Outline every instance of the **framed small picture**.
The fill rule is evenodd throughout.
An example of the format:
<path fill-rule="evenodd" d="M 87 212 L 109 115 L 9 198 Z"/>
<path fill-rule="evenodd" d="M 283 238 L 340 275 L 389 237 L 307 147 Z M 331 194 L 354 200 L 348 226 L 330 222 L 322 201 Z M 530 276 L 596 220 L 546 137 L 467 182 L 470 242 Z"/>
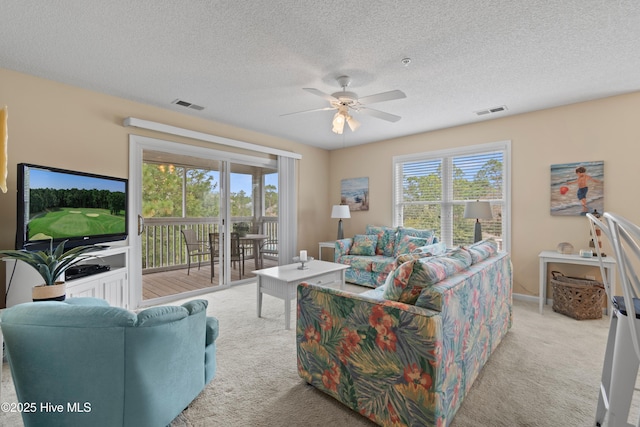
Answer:
<path fill-rule="evenodd" d="M 604 161 L 591 161 L 551 165 L 551 215 L 560 216 L 578 216 L 590 213 L 604 213 Z"/>
<path fill-rule="evenodd" d="M 348 204 L 350 211 L 365 211 L 369 210 L 369 180 L 368 177 L 344 179 L 341 182 L 341 204 Z"/>

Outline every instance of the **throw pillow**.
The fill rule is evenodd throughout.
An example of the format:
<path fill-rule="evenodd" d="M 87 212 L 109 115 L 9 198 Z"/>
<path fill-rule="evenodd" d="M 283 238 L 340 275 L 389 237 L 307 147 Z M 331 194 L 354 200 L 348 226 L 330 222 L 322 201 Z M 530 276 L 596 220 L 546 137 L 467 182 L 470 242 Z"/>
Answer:
<path fill-rule="evenodd" d="M 435 238 L 435 234 L 433 230 L 411 228 L 409 227 L 399 227 L 398 232 L 399 237 L 407 236 L 418 237 L 429 238 L 433 240 L 430 243 L 436 243 L 437 239 Z"/>
<path fill-rule="evenodd" d="M 350 251 L 350 255 L 359 255 L 372 256 L 376 255 L 376 248 L 378 239 L 378 235 L 372 234 L 374 235 L 355 235 L 353 239 L 353 244 Z"/>
<path fill-rule="evenodd" d="M 471 264 L 471 257 L 468 251 L 461 248 L 455 248 L 442 255 L 429 258 L 425 258 L 418 260 L 414 270 L 415 270 L 410 280 L 411 284 L 426 286 L 435 284 L 454 274 L 467 269 Z"/>
<path fill-rule="evenodd" d="M 478 242 L 474 244 L 464 248 L 470 253 L 472 264 L 479 262 L 497 253 L 497 242 L 493 238 L 489 238 Z"/>
<path fill-rule="evenodd" d="M 405 289 L 412 274 L 414 265 L 417 260 L 411 260 L 402 264 L 388 275 L 385 285 L 383 296 L 385 299 L 393 301 L 398 301 L 398 299 Z"/>
<path fill-rule="evenodd" d="M 376 234 L 378 238 L 376 249 L 376 255 L 393 256 L 393 251 L 395 243 L 396 235 L 396 228 L 384 226 L 379 226 L 367 225 L 365 230 L 365 234 L 369 235 Z"/>
<path fill-rule="evenodd" d="M 447 252 L 447 248 L 445 242 L 440 242 L 420 247 L 415 249 L 412 253 L 417 254 L 415 253 L 422 254 L 429 254 L 433 256 L 441 255 Z"/>
<path fill-rule="evenodd" d="M 431 238 L 416 237 L 408 236 L 404 236 L 397 242 L 396 247 L 396 255 L 408 254 L 414 252 L 418 248 L 427 245 L 431 244 Z"/>

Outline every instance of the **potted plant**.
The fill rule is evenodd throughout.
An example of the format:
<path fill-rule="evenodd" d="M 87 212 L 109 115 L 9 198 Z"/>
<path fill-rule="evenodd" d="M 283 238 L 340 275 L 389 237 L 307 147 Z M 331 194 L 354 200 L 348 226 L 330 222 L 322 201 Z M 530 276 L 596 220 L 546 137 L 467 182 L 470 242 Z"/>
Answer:
<path fill-rule="evenodd" d="M 32 291 L 32 297 L 33 301 L 53 300 L 62 301 L 66 298 L 66 286 L 64 282 L 59 280 L 65 271 L 79 262 L 86 259 L 96 257 L 93 255 L 88 255 L 88 252 L 97 251 L 98 248 L 90 245 L 86 246 L 78 246 L 65 251 L 64 246 L 67 241 L 65 240 L 58 245 L 54 250 L 52 240 L 47 250 L 30 252 L 26 250 L 0 250 L 0 254 L 11 259 L 22 261 L 34 268 L 40 274 L 44 281 L 44 284 L 35 286 Z"/>
<path fill-rule="evenodd" d="M 246 236 L 246 235 L 250 229 L 250 227 L 248 223 L 244 222 L 240 222 L 238 223 L 234 223 L 233 226 L 233 230 L 238 233 L 239 236 L 242 237 Z"/>

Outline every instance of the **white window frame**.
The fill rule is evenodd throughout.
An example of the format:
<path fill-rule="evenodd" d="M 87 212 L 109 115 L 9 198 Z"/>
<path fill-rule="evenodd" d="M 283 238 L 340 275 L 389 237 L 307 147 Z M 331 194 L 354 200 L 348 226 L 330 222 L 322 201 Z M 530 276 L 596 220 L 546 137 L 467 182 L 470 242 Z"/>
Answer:
<path fill-rule="evenodd" d="M 428 161 L 442 159 L 449 159 L 455 157 L 481 154 L 499 151 L 503 152 L 503 166 L 502 233 L 502 250 L 510 252 L 511 244 L 511 140 L 502 141 L 468 146 L 399 156 L 394 156 L 392 160 L 392 174 L 393 178 L 392 193 L 392 210 L 393 226 L 402 226 L 402 192 L 398 190 L 402 185 L 397 181 L 402 179 L 402 164 L 408 162 Z M 448 200 L 448 194 L 453 193 L 447 190 L 451 183 L 447 180 L 442 180 L 443 197 L 441 206 L 445 209 L 452 206 L 452 200 Z M 449 246 L 453 245 L 453 235 L 445 235 L 438 237 Z M 444 232 L 452 226 L 442 225 L 442 221 L 451 221 L 451 215 L 441 215 L 441 227 Z M 445 168 L 449 167 L 451 161 L 442 161 L 443 176 L 446 176 Z"/>

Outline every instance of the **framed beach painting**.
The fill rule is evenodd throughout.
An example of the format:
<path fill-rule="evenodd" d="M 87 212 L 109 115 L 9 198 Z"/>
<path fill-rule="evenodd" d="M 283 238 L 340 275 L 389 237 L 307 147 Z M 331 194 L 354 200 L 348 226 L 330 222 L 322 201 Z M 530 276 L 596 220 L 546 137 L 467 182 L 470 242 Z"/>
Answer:
<path fill-rule="evenodd" d="M 604 161 L 592 161 L 590 162 L 579 162 L 551 165 L 551 215 L 562 216 L 579 216 L 588 213 L 604 213 Z"/>
<path fill-rule="evenodd" d="M 365 211 L 369 210 L 369 180 L 367 176 L 362 178 L 341 179 L 341 204 L 348 204 L 350 211 Z"/>

